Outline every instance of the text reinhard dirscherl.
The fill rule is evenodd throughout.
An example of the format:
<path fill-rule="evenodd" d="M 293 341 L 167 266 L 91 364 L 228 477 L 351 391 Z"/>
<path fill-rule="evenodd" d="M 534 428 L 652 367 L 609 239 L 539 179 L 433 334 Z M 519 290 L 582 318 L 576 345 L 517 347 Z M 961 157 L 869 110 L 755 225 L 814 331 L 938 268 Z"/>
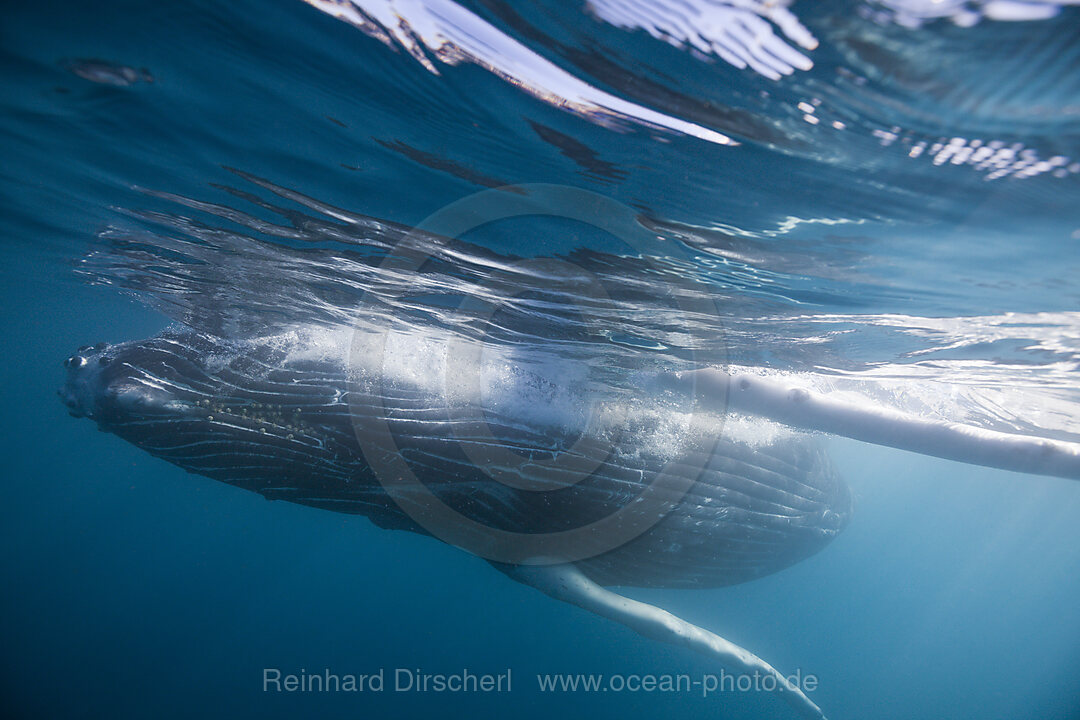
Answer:
<path fill-rule="evenodd" d="M 504 673 L 475 673 L 467 669 L 449 673 L 427 673 L 419 669 L 407 668 L 379 669 L 367 674 L 336 673 L 327 668 L 321 672 L 309 672 L 302 668 L 298 672 L 286 673 L 277 668 L 263 668 L 263 692 L 366 692 L 379 693 L 388 690 L 395 692 L 482 692 L 511 692 L 511 671 L 508 667 Z"/>
<path fill-rule="evenodd" d="M 285 672 L 278 668 L 263 668 L 262 692 L 289 693 L 388 692 L 422 693 L 504 693 L 512 691 L 512 672 L 510 668 L 500 673 L 476 673 L 467 669 L 445 673 L 429 673 L 417 668 L 379 668 L 367 674 L 337 673 L 326 667 L 322 672 L 309 672 L 302 668 L 297 671 Z M 775 676 L 758 672 L 733 674 L 722 671 L 716 674 L 710 673 L 693 676 L 689 674 L 536 674 L 536 688 L 542 693 L 647 692 L 700 693 L 704 698 L 715 693 L 777 691 L 778 680 Z M 786 678 L 790 684 L 806 692 L 813 692 L 818 686 L 818 678 L 812 674 L 804 674 L 800 670 Z"/>

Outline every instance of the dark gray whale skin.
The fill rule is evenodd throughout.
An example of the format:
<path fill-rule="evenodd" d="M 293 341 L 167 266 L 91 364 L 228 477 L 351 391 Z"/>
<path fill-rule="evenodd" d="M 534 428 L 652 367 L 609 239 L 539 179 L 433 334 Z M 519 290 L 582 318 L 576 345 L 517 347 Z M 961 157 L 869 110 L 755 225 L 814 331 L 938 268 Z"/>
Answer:
<path fill-rule="evenodd" d="M 345 367 L 334 361 L 290 361 L 283 351 L 255 341 L 230 341 L 196 333 L 168 332 L 144 341 L 82 348 L 65 362 L 68 380 L 58 394 L 74 416 L 92 418 L 103 431 L 113 433 L 142 449 L 191 472 L 278 499 L 335 511 L 365 515 L 380 527 L 425 532 L 394 504 L 365 461 L 349 413 L 371 405 L 366 398 L 350 397 Z M 720 438 L 689 491 L 665 517 L 635 539 L 615 549 L 575 563 L 588 577 L 603 585 L 679 588 L 710 587 L 739 583 L 780 570 L 817 552 L 843 529 L 851 514 L 851 496 L 815 438 L 796 436 L 752 447 Z M 464 515 L 492 527 L 532 533 L 571 529 L 605 516 L 634 500 L 662 460 L 638 453 L 630 457 L 615 450 L 592 475 L 570 488 L 541 493 L 518 490 L 493 480 L 471 462 L 449 428 L 447 410 L 435 408 L 417 392 L 395 388 L 380 398 L 393 434 L 411 469 L 440 499 Z M 488 428 L 517 453 L 548 457 L 571 446 L 575 439 L 518 418 L 487 416 Z M 632 447 L 633 437 L 619 440 Z"/>

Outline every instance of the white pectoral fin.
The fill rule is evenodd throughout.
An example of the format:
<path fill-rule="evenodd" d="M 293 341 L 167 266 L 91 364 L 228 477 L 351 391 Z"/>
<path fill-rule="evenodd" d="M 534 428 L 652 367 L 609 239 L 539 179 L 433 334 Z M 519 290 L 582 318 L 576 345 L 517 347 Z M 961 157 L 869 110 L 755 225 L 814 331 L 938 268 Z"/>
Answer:
<path fill-rule="evenodd" d="M 573 564 L 529 565 L 500 568 L 515 580 L 533 587 L 554 598 L 623 624 L 649 638 L 688 648 L 718 661 L 726 668 L 740 672 L 773 678 L 773 683 L 763 683 L 762 688 L 773 689 L 805 718 L 824 720 L 823 712 L 800 689 L 765 661 L 748 651 L 709 631 L 688 622 L 660 608 L 622 596 L 600 586 L 588 578 Z"/>
<path fill-rule="evenodd" d="M 792 385 L 788 379 L 710 369 L 666 374 L 660 378 L 661 386 L 694 393 L 709 410 L 738 412 L 762 417 L 799 429 L 824 432 L 857 440 L 967 463 L 1025 473 L 1080 479 L 1080 444 L 990 430 L 974 426 L 926 418 L 889 408 L 839 399 Z"/>

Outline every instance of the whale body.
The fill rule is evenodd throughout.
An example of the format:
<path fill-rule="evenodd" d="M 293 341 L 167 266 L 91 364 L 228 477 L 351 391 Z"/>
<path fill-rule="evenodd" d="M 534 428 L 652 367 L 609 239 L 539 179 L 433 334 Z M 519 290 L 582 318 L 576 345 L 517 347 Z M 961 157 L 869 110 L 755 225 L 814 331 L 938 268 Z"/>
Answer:
<path fill-rule="evenodd" d="M 550 458 L 580 448 L 581 432 L 559 425 L 527 402 L 495 409 L 484 416 L 490 436 L 470 438 L 455 430 L 453 410 L 433 401 L 430 389 L 417 382 L 388 383 L 365 391 L 348 382 L 348 359 L 341 353 L 312 353 L 303 335 L 277 343 L 257 338 L 230 340 L 198 333 L 173 331 L 142 341 L 82 348 L 67 361 L 67 382 L 59 394 L 73 415 L 92 418 L 100 428 L 188 471 L 278 499 L 339 512 L 364 514 L 380 527 L 428 533 L 397 505 L 379 482 L 356 437 L 354 414 L 379 406 L 409 467 L 437 497 L 463 516 L 487 526 L 522 533 L 551 533 L 582 526 L 636 501 L 652 475 L 674 456 L 655 446 L 669 430 L 662 424 L 641 422 L 620 434 L 589 476 L 564 488 L 536 493 L 496 479 L 471 461 L 470 447 L 494 438 L 521 457 Z M 818 441 L 810 436 L 793 434 L 759 442 L 713 437 L 706 457 L 674 459 L 695 474 L 687 492 L 660 520 L 624 545 L 574 563 L 590 580 L 605 585 L 687 588 L 736 584 L 780 570 L 820 550 L 845 527 L 851 513 L 851 496 Z M 513 471 L 527 477 L 528 462 Z"/>

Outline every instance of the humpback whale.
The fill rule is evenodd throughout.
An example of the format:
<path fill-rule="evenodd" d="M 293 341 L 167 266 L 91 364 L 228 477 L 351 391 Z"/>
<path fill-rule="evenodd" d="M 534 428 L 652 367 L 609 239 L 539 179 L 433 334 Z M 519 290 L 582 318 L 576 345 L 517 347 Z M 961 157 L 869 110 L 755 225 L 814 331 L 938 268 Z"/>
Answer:
<path fill-rule="evenodd" d="M 187 470 L 277 499 L 340 512 L 364 514 L 380 527 L 425 532 L 380 484 L 358 442 L 351 418 L 354 409 L 375 403 L 351 382 L 341 352 L 312 358 L 309 338 L 298 336 L 285 341 L 229 341 L 189 332 L 169 332 L 144 341 L 82 348 L 65 362 L 68 380 L 59 395 L 72 414 L 94 420 L 100 428 Z M 616 595 L 603 586 L 632 586 L 678 588 L 713 587 L 746 581 L 784 568 L 821 549 L 844 528 L 851 514 L 851 496 L 818 442 L 810 436 L 791 435 L 758 444 L 715 437 L 689 487 L 664 515 L 626 543 L 572 563 L 496 564 L 502 571 L 547 593 L 626 623 L 644 633 L 697 647 L 734 665 L 773 674 L 781 683 L 778 687 L 812 718 L 820 716 L 806 696 L 762 660 L 712 634 L 654 608 Z M 486 424 L 505 447 L 533 460 L 512 470 L 517 482 L 498 481 L 469 461 L 469 446 L 487 443 L 487 438 L 455 435 L 453 411 L 437 407 L 419 384 L 403 382 L 387 388 L 380 398 L 400 452 L 440 500 L 471 521 L 523 533 L 544 534 L 579 526 L 633 503 L 662 464 L 693 468 L 692 451 L 676 456 L 656 443 L 667 430 L 637 417 L 588 474 L 576 482 L 544 492 L 516 487 L 531 477 L 541 477 L 542 459 L 561 452 L 586 456 L 581 437 L 553 420 L 492 414 Z"/>
<path fill-rule="evenodd" d="M 496 479 L 470 459 L 470 449 L 490 441 L 482 435 L 469 437 L 455 431 L 453 409 L 436 405 L 422 387 L 401 383 L 376 399 L 351 386 L 341 356 L 303 360 L 304 337 L 273 346 L 250 342 L 227 343 L 211 337 L 172 332 L 144 341 L 86 348 L 67 360 L 68 381 L 61 395 L 73 414 L 92 418 L 104 430 L 184 469 L 277 499 L 338 511 L 368 515 L 381 526 L 427 532 L 405 513 L 377 480 L 352 427 L 353 408 L 382 402 L 400 452 L 438 497 L 468 518 L 486 525 L 537 534 L 583 525 L 633 501 L 660 466 L 673 460 L 690 468 L 694 450 L 677 455 L 655 444 L 665 430 L 637 420 L 586 476 L 558 487 L 559 476 L 574 474 L 572 465 L 555 465 L 545 473 L 542 458 L 558 453 L 586 456 L 581 439 L 549 419 L 492 415 L 485 424 L 503 446 L 533 461 L 508 470 L 514 477 Z M 688 491 L 662 519 L 626 544 L 576 563 L 585 575 L 605 585 L 681 588 L 716 587 L 745 581 L 783 568 L 819 550 L 845 526 L 851 510 L 850 494 L 818 442 L 809 436 L 792 436 L 755 444 L 717 437 Z M 529 478 L 540 478 L 541 488 L 524 487 Z"/>
<path fill-rule="evenodd" d="M 531 475 L 528 463 L 513 470 L 518 483 L 499 481 L 470 461 L 468 447 L 488 440 L 454 433 L 454 413 L 431 403 L 422 386 L 399 383 L 376 400 L 354 385 L 340 353 L 312 359 L 308 339 L 224 341 L 212 336 L 173 331 L 144 341 L 84 347 L 65 361 L 67 381 L 59 395 L 73 416 L 92 418 L 100 428 L 187 470 L 280 500 L 369 517 L 377 526 L 428 534 L 380 484 L 360 446 L 351 419 L 352 408 L 383 404 L 400 452 L 442 502 L 473 522 L 539 535 L 584 523 L 633 503 L 658 467 L 671 459 L 662 449 L 649 449 L 659 430 L 642 426 L 622 438 L 587 477 L 572 485 L 540 493 L 515 486 Z M 707 458 L 696 467 L 681 456 L 676 462 L 696 470 L 691 486 L 664 515 L 627 543 L 575 562 L 493 563 L 499 570 L 556 598 L 628 625 L 642 634 L 703 652 L 731 668 L 773 676 L 779 693 L 804 717 L 824 717 L 816 705 L 781 673 L 750 652 L 658 608 L 615 594 L 607 586 L 698 588 L 738 583 L 780 570 L 820 550 L 846 526 L 852 514 L 851 496 L 815 436 L 792 434 L 761 443 L 715 437 Z M 579 452 L 580 438 L 551 422 L 495 414 L 487 420 L 500 442 L 525 457 Z M 1004 445 L 1002 455 L 1014 469 L 1041 457 L 1052 461 L 1046 472 L 1075 477 L 1067 447 L 1029 440 L 1036 450 Z M 800 405 L 829 402 L 808 398 L 804 392 L 786 392 L 772 402 Z M 769 403 L 768 387 L 755 389 L 763 412 Z M 993 448 L 994 437 L 974 435 L 970 442 Z M 892 418 L 894 429 L 904 427 L 904 418 Z"/>
<path fill-rule="evenodd" d="M 194 239 L 113 236 L 114 246 L 85 262 L 81 271 L 138 292 L 180 323 L 148 340 L 82 347 L 65 361 L 67 379 L 58 395 L 71 413 L 183 469 L 275 499 L 367 517 L 379 527 L 431 535 L 481 556 L 510 578 L 659 640 L 700 652 L 728 669 L 772 677 L 771 687 L 803 718 L 823 718 L 823 712 L 789 678 L 753 653 L 661 609 L 617 594 L 613 587 L 709 588 L 744 582 L 781 570 L 818 552 L 842 531 L 852 516 L 852 496 L 830 462 L 820 436 L 827 433 L 989 467 L 1080 479 L 1080 445 L 982 428 L 825 395 L 782 376 L 756 373 L 733 364 L 629 369 L 621 364 L 648 344 L 612 331 L 625 306 L 642 307 L 641 279 L 663 278 L 675 296 L 690 294 L 679 273 L 628 256 L 578 255 L 574 262 L 609 286 L 610 315 L 574 276 L 558 277 L 558 265 L 521 262 L 471 246 L 323 204 L 246 175 L 263 187 L 346 223 L 334 226 L 288 211 L 294 228 L 359 249 L 290 248 L 250 237 L 178 223 Z M 305 240 L 308 236 L 215 205 L 159 195 L 282 237 Z M 419 273 L 398 262 L 380 264 L 389 247 L 411 234 L 431 262 Z M 491 295 L 510 308 L 505 318 L 459 305 L 460 323 L 439 295 Z M 478 327 L 497 336 L 478 353 L 449 351 Z M 563 306 L 584 304 L 601 322 L 576 326 Z M 583 368 L 621 379 L 592 395 Z M 375 300 L 359 307 L 350 292 L 360 286 Z M 610 355 L 612 347 L 632 348 L 626 356 Z M 649 311 L 661 318 L 666 308 L 653 303 Z M 530 302 L 508 302 L 538 292 Z M 680 328 L 696 318 L 679 316 Z"/>

